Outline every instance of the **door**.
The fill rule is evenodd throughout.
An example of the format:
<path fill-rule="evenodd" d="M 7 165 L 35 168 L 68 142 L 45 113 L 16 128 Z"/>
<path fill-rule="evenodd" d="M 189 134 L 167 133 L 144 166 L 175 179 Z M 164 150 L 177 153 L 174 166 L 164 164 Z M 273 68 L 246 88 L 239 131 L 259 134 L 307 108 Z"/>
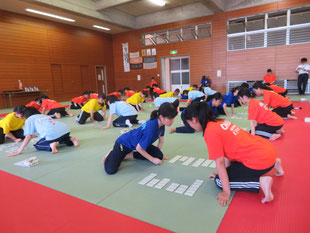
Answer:
<path fill-rule="evenodd" d="M 105 66 L 96 66 L 96 72 L 97 88 L 97 93 L 107 93 L 106 75 L 106 73 Z"/>
<path fill-rule="evenodd" d="M 179 57 L 175 58 L 170 58 L 170 83 L 171 89 L 172 91 L 176 89 L 176 88 L 180 89 L 180 91 L 184 90 L 190 87 L 190 83 L 189 66 L 189 57 Z"/>

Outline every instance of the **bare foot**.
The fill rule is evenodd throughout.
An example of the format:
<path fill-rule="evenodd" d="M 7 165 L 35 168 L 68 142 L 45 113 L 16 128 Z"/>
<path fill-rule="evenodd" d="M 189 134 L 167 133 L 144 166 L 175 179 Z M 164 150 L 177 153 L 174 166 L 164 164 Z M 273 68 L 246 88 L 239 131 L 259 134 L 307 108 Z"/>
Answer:
<path fill-rule="evenodd" d="M 67 110 L 67 114 L 71 117 L 75 116 L 74 115 L 72 112 L 68 111 Z"/>
<path fill-rule="evenodd" d="M 268 139 L 271 141 L 273 141 L 277 139 L 282 135 L 280 134 L 274 134 Z"/>
<path fill-rule="evenodd" d="M 54 142 L 50 144 L 50 148 L 52 149 L 51 153 L 54 154 L 58 153 L 57 147 L 58 143 L 59 142 Z"/>
<path fill-rule="evenodd" d="M 106 159 L 109 155 L 111 153 L 112 149 L 103 157 L 102 164 L 104 165 Z"/>
<path fill-rule="evenodd" d="M 130 153 L 126 155 L 124 159 L 133 159 L 134 158 L 133 155 L 134 152 L 133 151 L 131 152 Z"/>
<path fill-rule="evenodd" d="M 282 129 L 280 129 L 275 132 L 278 134 L 282 134 L 286 132 Z"/>
<path fill-rule="evenodd" d="M 209 178 L 213 180 L 214 182 L 216 175 L 216 174 L 212 172 L 212 173 L 209 174 Z"/>
<path fill-rule="evenodd" d="M 276 171 L 275 175 L 278 176 L 282 176 L 284 175 L 284 171 L 282 167 L 281 159 L 279 157 L 278 159 L 277 157 L 276 162 L 274 167 Z"/>
<path fill-rule="evenodd" d="M 296 119 L 298 118 L 289 114 L 287 116 L 288 119 Z"/>
<path fill-rule="evenodd" d="M 176 128 L 170 128 L 169 131 L 170 134 L 174 133 L 175 131 L 176 133 Z"/>
<path fill-rule="evenodd" d="M 273 181 L 272 177 L 268 176 L 261 176 L 260 179 L 260 187 L 261 187 L 263 192 L 265 196 L 261 201 L 263 203 L 271 202 L 274 198 L 274 197 L 271 190 L 272 185 Z"/>
<path fill-rule="evenodd" d="M 170 158 L 166 156 L 165 157 L 164 155 L 163 160 L 168 160 Z"/>
<path fill-rule="evenodd" d="M 54 112 L 54 116 L 58 119 L 62 118 L 61 117 L 61 114 L 56 112 L 55 114 Z"/>
<path fill-rule="evenodd" d="M 75 137 L 71 137 L 71 141 L 73 142 L 74 146 L 74 147 L 78 147 L 80 145 L 78 141 Z"/>

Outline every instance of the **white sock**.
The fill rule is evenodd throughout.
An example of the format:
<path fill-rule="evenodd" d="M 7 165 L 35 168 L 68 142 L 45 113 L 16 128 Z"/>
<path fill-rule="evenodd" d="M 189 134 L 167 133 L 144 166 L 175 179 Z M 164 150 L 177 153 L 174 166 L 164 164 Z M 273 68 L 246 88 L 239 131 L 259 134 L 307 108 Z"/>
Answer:
<path fill-rule="evenodd" d="M 141 120 L 140 120 L 139 119 L 138 124 L 143 124 L 147 121 Z"/>
<path fill-rule="evenodd" d="M 125 122 L 126 125 L 130 128 L 133 126 L 128 118 Z"/>

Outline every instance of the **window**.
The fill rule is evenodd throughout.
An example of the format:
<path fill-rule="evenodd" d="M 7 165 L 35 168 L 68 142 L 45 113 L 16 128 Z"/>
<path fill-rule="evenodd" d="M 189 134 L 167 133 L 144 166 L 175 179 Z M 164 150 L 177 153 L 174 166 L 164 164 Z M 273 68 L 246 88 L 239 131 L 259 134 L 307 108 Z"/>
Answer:
<path fill-rule="evenodd" d="M 228 33 L 231 34 L 236 33 L 245 32 L 245 19 L 239 19 L 235 20 L 229 21 L 228 26 Z"/>
<path fill-rule="evenodd" d="M 287 13 L 285 10 L 284 12 L 280 12 L 272 13 L 268 14 L 267 25 L 268 28 L 274 28 L 287 26 Z"/>
<path fill-rule="evenodd" d="M 264 32 L 261 33 L 249 34 L 246 36 L 246 48 L 250 49 L 251 48 L 255 48 L 264 47 Z"/>
<path fill-rule="evenodd" d="M 291 16 L 290 23 L 291 21 L 290 25 L 295 25 L 307 23 L 310 23 L 310 7 L 306 7 L 304 8 L 292 9 L 291 12 Z"/>
<path fill-rule="evenodd" d="M 244 49 L 245 47 L 245 38 L 242 34 L 242 36 L 238 36 L 229 38 L 229 50 L 237 50 Z"/>
<path fill-rule="evenodd" d="M 286 43 L 286 28 L 285 30 L 269 31 L 267 35 L 267 45 L 268 47 L 272 46 L 276 46 L 285 45 Z"/>
<path fill-rule="evenodd" d="M 251 31 L 262 30 L 265 28 L 265 15 L 260 15 L 258 16 L 249 17 L 247 18 L 246 29 L 247 31 Z"/>

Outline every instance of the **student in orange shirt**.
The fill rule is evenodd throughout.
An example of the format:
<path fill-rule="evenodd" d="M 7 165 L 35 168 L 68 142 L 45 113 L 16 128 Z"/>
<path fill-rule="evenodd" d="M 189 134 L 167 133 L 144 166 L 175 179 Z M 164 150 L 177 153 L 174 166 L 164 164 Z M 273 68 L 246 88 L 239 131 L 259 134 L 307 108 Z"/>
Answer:
<path fill-rule="evenodd" d="M 40 111 L 41 106 L 42 102 L 41 98 L 37 98 L 33 101 L 32 101 L 25 106 L 28 107 L 33 107 L 38 110 Z"/>
<path fill-rule="evenodd" d="M 126 87 L 125 89 L 124 87 L 124 92 L 126 96 L 126 98 L 128 98 L 135 94 L 136 92 L 129 89 L 131 88 Z"/>
<path fill-rule="evenodd" d="M 65 110 L 65 106 L 64 106 L 56 101 L 54 100 L 49 99 L 47 96 L 41 96 L 42 104 L 42 114 L 46 114 L 46 113 L 46 111 L 50 111 L 47 114 L 47 115 L 51 116 L 52 115 L 57 118 L 59 119 L 60 117 L 68 115 L 72 117 L 73 115 L 74 117 L 73 113 L 70 112 Z"/>
<path fill-rule="evenodd" d="M 287 93 L 288 93 L 287 89 L 271 84 L 267 84 L 266 82 L 266 85 L 270 87 L 273 91 L 285 97 L 286 97 Z"/>
<path fill-rule="evenodd" d="M 273 84 L 276 80 L 276 78 L 274 74 L 273 74 L 271 69 L 269 69 L 268 68 L 267 73 L 264 77 L 264 81 L 267 85 L 267 83 L 269 84 Z"/>
<path fill-rule="evenodd" d="M 71 104 L 70 109 L 81 109 L 89 100 L 89 94 L 86 90 L 85 92 L 83 92 L 81 96 L 73 98 L 71 101 Z"/>
<path fill-rule="evenodd" d="M 262 137 L 267 138 L 272 141 L 280 137 L 283 132 L 282 128 L 284 124 L 284 120 L 278 115 L 270 110 L 261 102 L 252 98 L 252 94 L 249 89 L 245 88 L 239 91 L 238 95 L 240 101 L 244 104 L 248 104 L 248 118 L 251 123 L 251 131 L 250 131 L 252 135 L 257 135 Z"/>
<path fill-rule="evenodd" d="M 153 90 L 155 87 L 159 87 L 158 86 L 157 80 L 156 82 L 154 77 L 152 77 L 152 79 L 150 83 L 150 95 L 152 99 L 154 99 L 153 96 Z"/>
<path fill-rule="evenodd" d="M 158 86 L 159 85 L 154 84 L 153 92 L 151 89 L 152 93 L 151 95 L 152 99 L 153 99 L 157 97 L 162 94 L 166 93 L 166 91 L 165 90 L 161 90 Z"/>
<path fill-rule="evenodd" d="M 261 188 L 265 196 L 261 201 L 262 203 L 271 202 L 274 198 L 271 190 L 273 181 L 272 177 L 264 175 L 274 167 L 276 170 L 276 175 L 280 176 L 284 174 L 281 164 L 281 160 L 276 158 L 276 151 L 272 144 L 267 140 L 249 133 L 241 129 L 229 121 L 218 119 L 213 115 L 209 106 L 204 103 L 191 103 L 184 112 L 184 118 L 191 127 L 197 131 L 202 131 L 208 148 L 209 159 L 215 160 L 217 170 L 218 174 L 211 173 L 209 177 L 215 180 L 215 184 L 223 190 L 217 196 L 220 205 L 224 206 L 228 204 L 232 190 L 238 190 L 258 193 Z"/>
<path fill-rule="evenodd" d="M 150 86 L 152 89 L 153 85 L 157 85 L 158 87 L 158 84 L 154 77 L 152 77 L 152 79 L 150 83 Z"/>
<path fill-rule="evenodd" d="M 98 99 L 98 93 L 96 93 L 93 91 L 89 91 L 90 95 L 90 99 Z"/>
<path fill-rule="evenodd" d="M 120 88 L 117 92 L 113 92 L 107 95 L 108 96 L 114 95 L 115 96 L 119 99 L 121 99 L 121 95 L 123 94 L 123 90 L 121 89 Z"/>
<path fill-rule="evenodd" d="M 270 107 L 274 109 L 272 111 L 276 113 L 280 116 L 284 118 L 294 119 L 298 119 L 295 117 L 291 115 L 294 114 L 290 111 L 293 109 L 293 105 L 291 101 L 287 98 L 280 95 L 272 91 L 273 90 L 269 87 L 260 82 L 256 82 L 255 84 L 254 82 L 253 89 L 254 93 L 258 96 L 263 95 L 263 103 L 268 107 Z"/>

